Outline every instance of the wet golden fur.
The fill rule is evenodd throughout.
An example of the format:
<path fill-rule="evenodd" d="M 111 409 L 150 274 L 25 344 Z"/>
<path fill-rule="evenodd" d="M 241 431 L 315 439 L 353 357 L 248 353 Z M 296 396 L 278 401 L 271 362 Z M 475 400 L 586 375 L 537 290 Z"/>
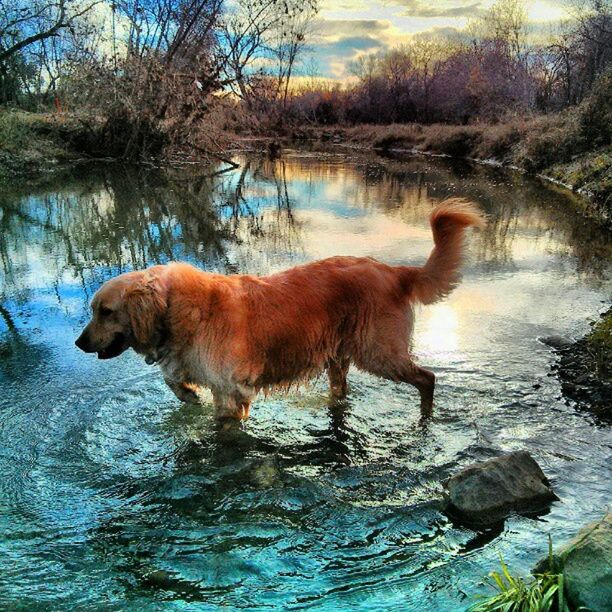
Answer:
<path fill-rule="evenodd" d="M 218 417 L 246 418 L 253 398 L 259 391 L 311 378 L 327 369 L 332 394 L 339 397 L 347 392 L 346 375 L 350 364 L 381 377 L 414 385 L 420 392 L 422 410 L 431 410 L 435 375 L 415 364 L 409 352 L 414 303 L 431 304 L 448 294 L 459 283 L 459 270 L 463 255 L 464 228 L 471 225 L 483 226 L 483 218 L 474 206 L 461 200 L 449 200 L 436 207 L 430 216 L 435 247 L 424 267 L 391 266 L 366 257 L 333 257 L 263 277 L 206 273 L 186 263 L 175 263 L 124 274 L 104 284 L 92 301 L 93 318 L 77 341 L 79 347 L 102 358 L 114 357 L 130 347 L 161 367 L 165 380 L 181 400 L 194 399 L 201 385 L 211 389 Z"/>

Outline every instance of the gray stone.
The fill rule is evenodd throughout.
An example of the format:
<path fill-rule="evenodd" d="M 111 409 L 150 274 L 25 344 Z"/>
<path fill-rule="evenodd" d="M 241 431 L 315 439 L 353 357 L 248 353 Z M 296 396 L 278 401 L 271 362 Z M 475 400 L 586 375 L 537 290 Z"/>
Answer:
<path fill-rule="evenodd" d="M 550 487 L 548 480 L 535 460 L 526 451 L 517 451 L 480 463 L 468 467 L 449 479 L 444 483 L 446 508 L 449 514 L 464 522 L 479 526 L 486 526 L 500 522 L 512 512 L 536 512 L 546 509 L 550 502 L 559 499 Z"/>
<path fill-rule="evenodd" d="M 569 347 L 573 344 L 571 340 L 562 336 L 558 335 L 552 335 L 546 337 L 538 338 L 542 343 L 553 348 L 557 349 L 561 349 Z"/>
<path fill-rule="evenodd" d="M 612 513 L 608 512 L 602 519 L 584 527 L 573 540 L 568 543 L 558 554 L 563 564 L 563 572 L 567 598 L 575 609 L 584 607 L 595 612 L 603 611 L 612 609 Z"/>
<path fill-rule="evenodd" d="M 606 611 L 611 609 L 612 595 L 612 513 L 608 512 L 603 518 L 587 525 L 580 530 L 576 537 L 556 551 L 551 561 L 549 557 L 540 560 L 532 570 L 534 575 L 546 572 L 563 573 L 566 597 L 572 609 L 587 609 L 592 612 Z"/>

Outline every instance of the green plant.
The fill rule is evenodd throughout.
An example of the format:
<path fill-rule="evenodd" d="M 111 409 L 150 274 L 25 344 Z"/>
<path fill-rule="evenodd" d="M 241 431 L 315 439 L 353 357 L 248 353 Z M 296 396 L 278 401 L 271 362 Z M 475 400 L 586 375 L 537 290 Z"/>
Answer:
<path fill-rule="evenodd" d="M 612 373 L 610 369 L 610 361 L 612 357 L 612 309 L 605 313 L 602 317 L 593 327 L 592 331 L 585 338 L 590 353 L 595 363 L 599 375 L 604 378 L 609 378 Z"/>
<path fill-rule="evenodd" d="M 496 589 L 497 593 L 490 596 L 479 596 L 479 601 L 469 607 L 469 612 L 546 612 L 556 610 L 560 612 L 570 612 L 570 608 L 565 600 L 563 575 L 553 554 L 552 543 L 549 537 L 548 569 L 542 573 L 535 574 L 533 578 L 529 580 L 511 574 L 502 557 L 500 555 L 501 572 L 494 571 L 489 574 L 489 582 Z"/>
<path fill-rule="evenodd" d="M 0 148 L 15 151 L 19 151 L 26 147 L 32 142 L 33 136 L 33 131 L 30 126 L 23 118 L 23 114 L 4 110 L 0 112 Z"/>

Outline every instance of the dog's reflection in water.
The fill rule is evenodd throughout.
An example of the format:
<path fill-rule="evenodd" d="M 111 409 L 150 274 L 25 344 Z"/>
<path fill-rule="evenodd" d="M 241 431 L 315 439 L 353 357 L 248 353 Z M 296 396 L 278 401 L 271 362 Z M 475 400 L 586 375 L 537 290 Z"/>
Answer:
<path fill-rule="evenodd" d="M 372 435 L 368 414 L 361 409 L 354 409 L 351 398 L 315 397 L 307 400 L 308 405 L 321 414 L 316 420 L 324 424 L 320 427 L 308 425 L 285 442 L 268 431 L 253 428 L 254 421 L 220 420 L 214 418 L 214 405 L 203 396 L 199 404 L 180 404 L 167 421 L 168 426 L 181 441 L 172 456 L 173 463 L 180 469 L 194 468 L 198 471 L 245 462 L 257 464 L 264 459 L 264 471 L 269 471 L 272 464 L 278 467 L 295 468 L 300 466 L 338 468 L 360 462 L 368 458 Z M 421 410 L 419 420 L 407 421 L 401 437 L 411 438 L 414 445 L 418 447 L 419 441 L 427 437 L 432 421 L 431 412 Z M 266 428 L 271 415 L 262 411 L 260 423 Z M 297 410 L 290 406 L 278 406 L 279 410 Z M 267 480 L 254 475 L 255 480 L 263 482 Z M 289 422 L 293 423 L 296 418 L 289 416 Z"/>
<path fill-rule="evenodd" d="M 266 458 L 262 470 L 268 471 L 273 463 L 289 468 L 301 465 L 337 467 L 349 465 L 356 459 L 366 457 L 366 434 L 361 430 L 365 423 L 365 419 L 353 418 L 351 401 L 345 399 L 329 401 L 323 408 L 327 414 L 326 424 L 321 428 L 307 427 L 308 439 L 292 439 L 285 444 L 259 431 L 253 431 L 252 425 L 239 421 L 219 421 L 214 418 L 212 406 L 204 405 L 182 404 L 166 424 L 183 439 L 172 456 L 173 463 L 180 469 L 185 469 L 189 466 L 203 470 L 217 466 L 229 466 L 249 459 L 257 463 Z M 255 480 L 265 481 L 267 479 L 255 475 Z M 270 457 L 277 457 L 271 463 Z"/>

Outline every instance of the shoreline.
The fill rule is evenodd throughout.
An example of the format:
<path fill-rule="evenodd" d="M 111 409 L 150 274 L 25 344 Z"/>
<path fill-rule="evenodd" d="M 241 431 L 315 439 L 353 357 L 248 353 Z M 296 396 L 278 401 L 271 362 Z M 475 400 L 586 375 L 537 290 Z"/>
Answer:
<path fill-rule="evenodd" d="M 249 138 L 251 142 L 269 143 L 275 140 L 298 145 L 302 142 L 316 142 L 326 145 L 341 146 L 357 151 L 409 155 L 445 159 L 461 160 L 479 165 L 501 168 L 532 177 L 564 189 L 581 198 L 585 207 L 577 208 L 578 212 L 586 215 L 604 227 L 612 227 L 612 194 L 609 187 L 607 174 L 612 174 L 612 152 L 605 149 L 588 153 L 567 163 L 558 163 L 553 166 L 537 171 L 533 171 L 511 159 L 493 156 L 481 157 L 468 154 L 454 154 L 438 150 L 400 144 L 404 138 L 401 134 L 391 138 L 387 133 L 394 130 L 395 126 L 382 126 L 363 125 L 363 129 L 368 131 L 366 138 L 356 137 L 355 132 L 359 127 L 344 127 L 336 126 L 328 128 L 319 127 L 274 139 L 273 137 Z M 579 174 L 575 167 L 586 166 L 602 155 L 609 165 L 602 179 L 591 188 L 572 177 Z M 398 126 L 403 130 L 427 131 L 437 129 L 438 125 L 428 126 L 417 124 Z M 465 126 L 443 126 L 445 130 L 451 131 L 455 128 L 461 130 Z M 442 146 L 453 146 L 453 143 L 445 142 Z M 483 129 L 489 126 L 481 126 L 477 129 Z"/>
<path fill-rule="evenodd" d="M 550 147 L 543 147 L 539 139 L 551 146 L 546 140 L 548 133 L 541 127 L 541 118 L 520 124 L 513 123 L 493 125 L 485 124 L 465 126 L 436 124 L 429 125 L 409 124 L 341 126 L 315 126 L 298 129 L 287 129 L 284 133 L 271 136 L 228 134 L 224 155 L 249 151 L 266 153 L 274 157 L 282 155 L 281 146 L 291 145 L 297 148 L 316 143 L 328 149 L 340 147 L 356 151 L 462 160 L 479 165 L 502 168 L 536 178 L 578 195 L 585 206 L 576 206 L 577 211 L 588 216 L 604 227 L 612 226 L 612 151 L 609 147 L 586 152 L 573 156 L 570 162 L 556 161 L 549 165 Z M 125 163 L 124 159 L 95 154 L 100 150 L 91 144 L 91 132 L 86 123 L 75 116 L 0 110 L 0 181 L 23 180 L 27 182 L 37 182 L 88 163 Z M 184 162 L 208 164 L 222 157 L 212 152 L 209 157 L 199 150 L 187 151 L 173 150 L 167 156 L 129 161 L 137 165 L 177 166 L 177 155 Z"/>
<path fill-rule="evenodd" d="M 553 371 L 560 381 L 563 396 L 574 403 L 578 409 L 588 411 L 601 421 L 610 424 L 612 417 L 612 371 L 609 366 L 612 361 L 612 308 L 607 309 L 591 325 L 591 331 L 574 341 L 566 341 L 562 338 L 554 342 L 546 342 L 553 350 L 558 360 L 553 366 Z"/>

